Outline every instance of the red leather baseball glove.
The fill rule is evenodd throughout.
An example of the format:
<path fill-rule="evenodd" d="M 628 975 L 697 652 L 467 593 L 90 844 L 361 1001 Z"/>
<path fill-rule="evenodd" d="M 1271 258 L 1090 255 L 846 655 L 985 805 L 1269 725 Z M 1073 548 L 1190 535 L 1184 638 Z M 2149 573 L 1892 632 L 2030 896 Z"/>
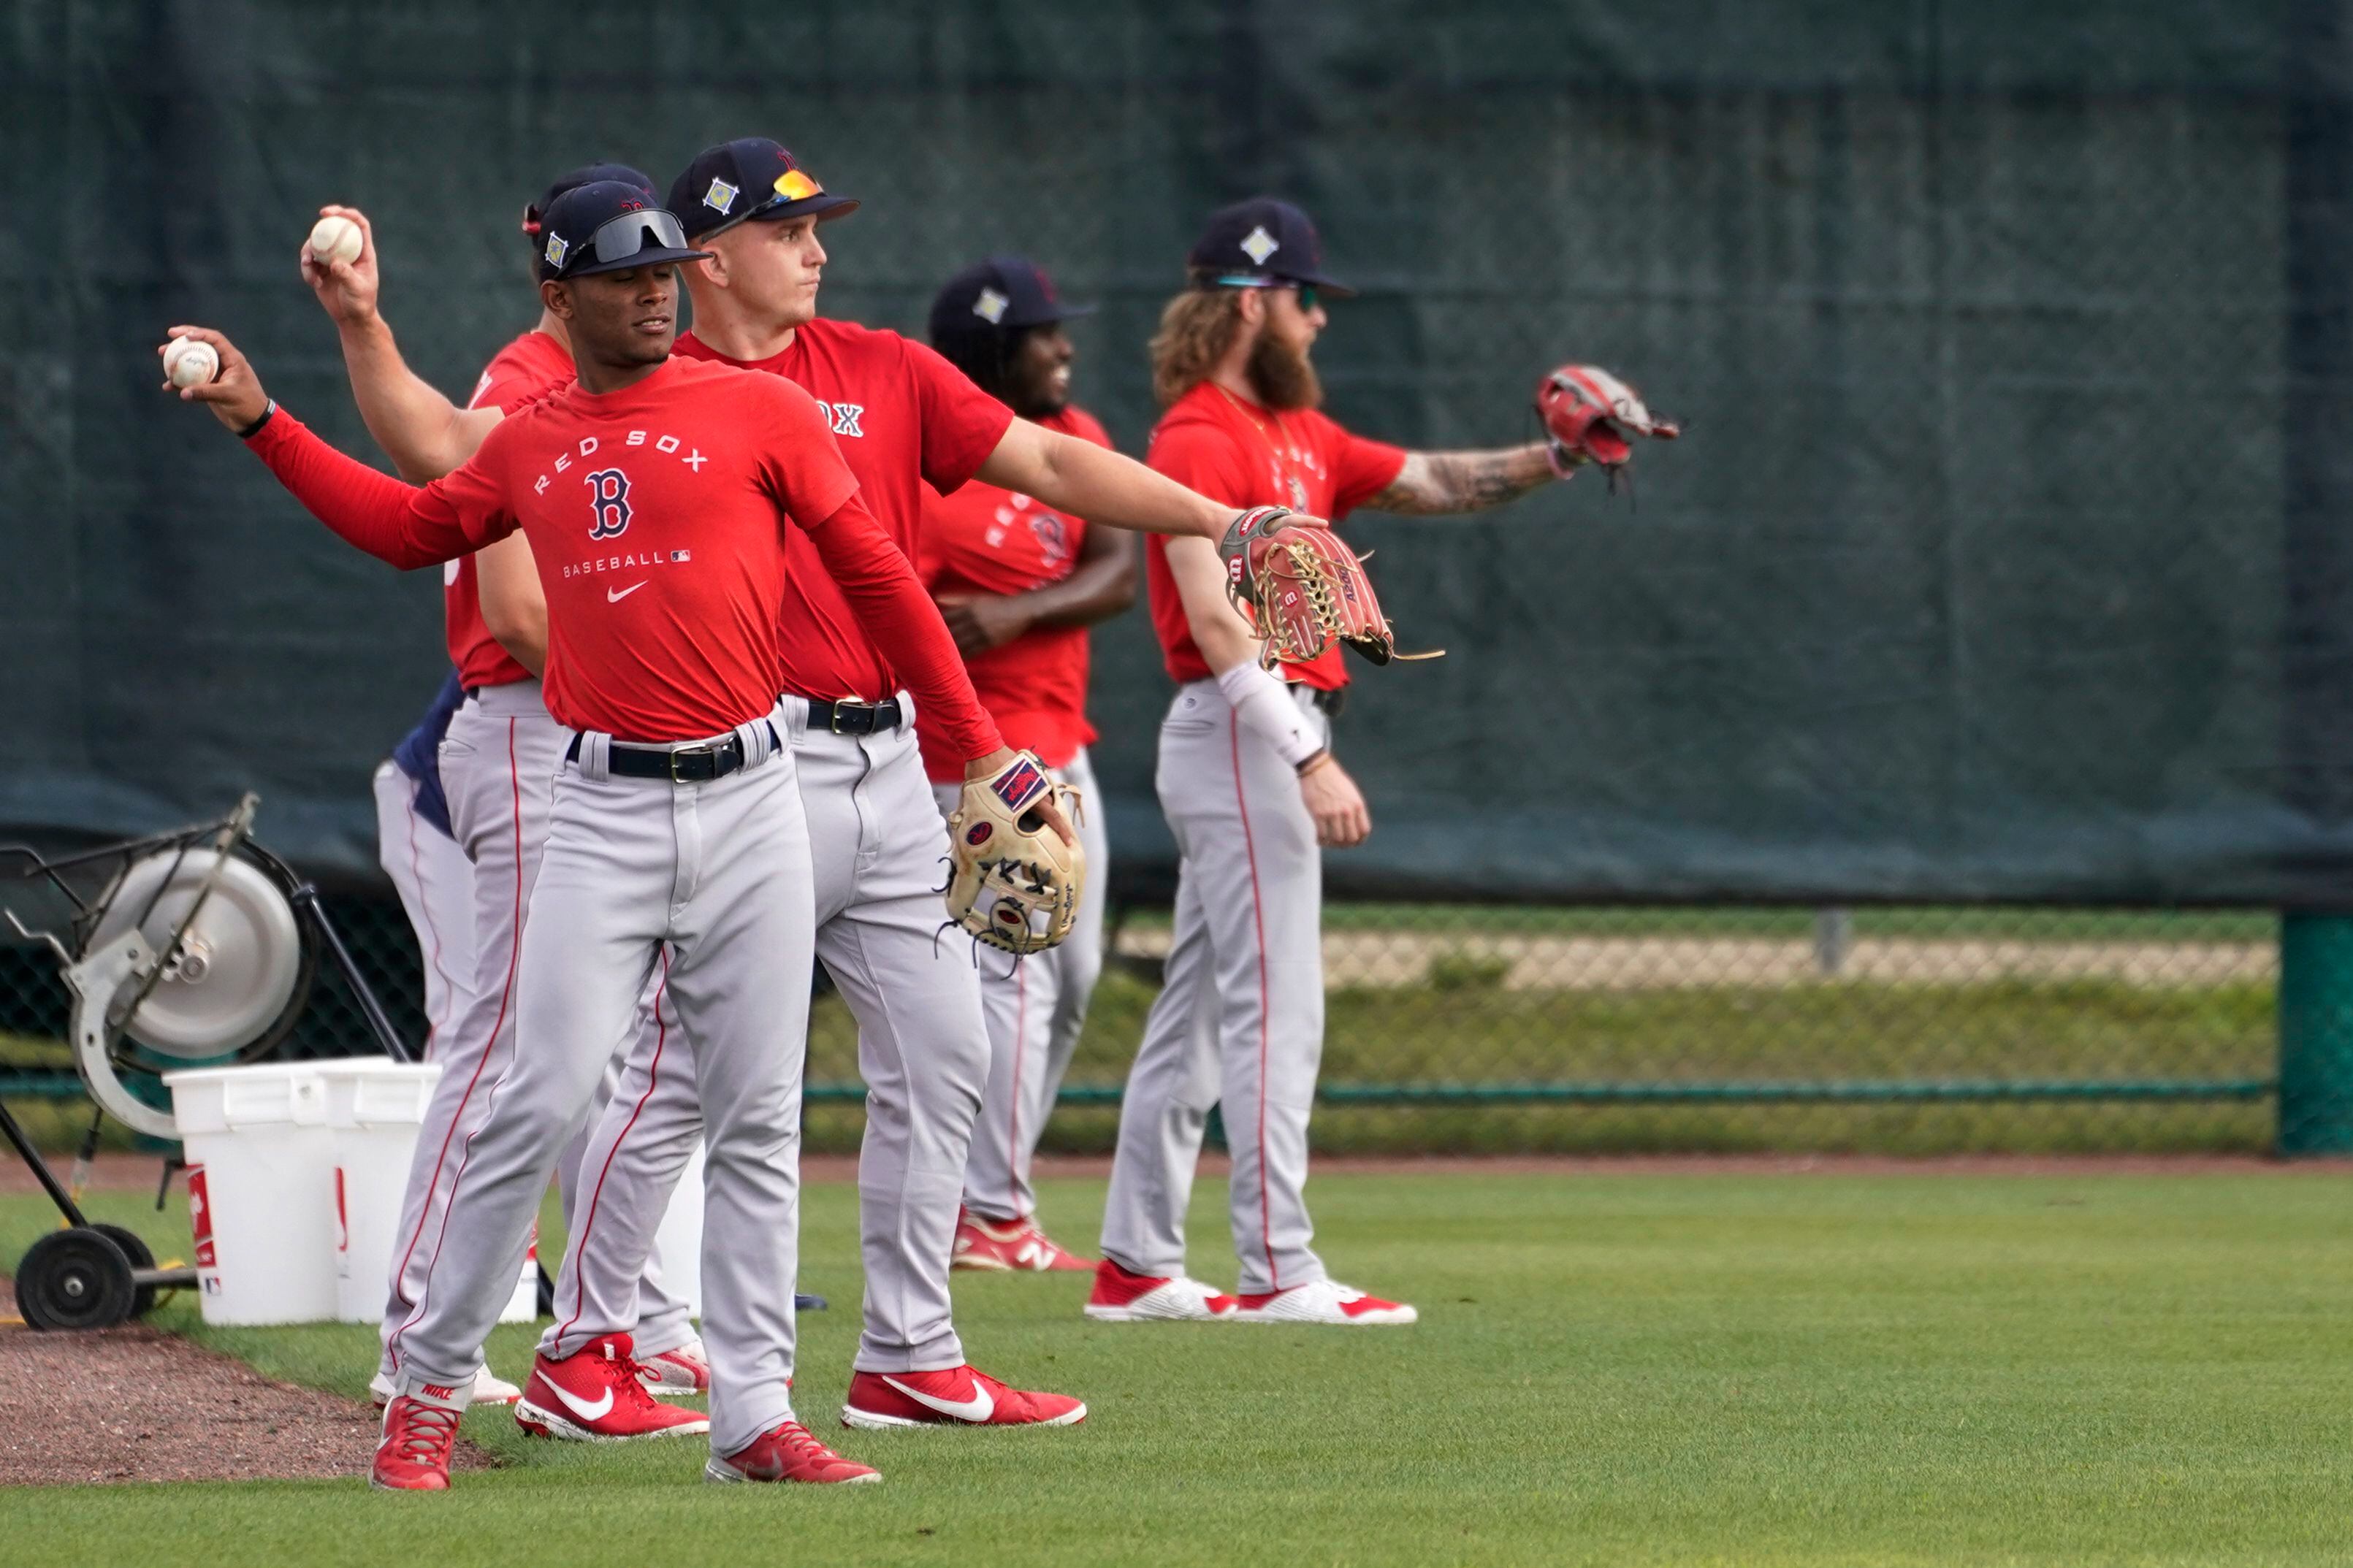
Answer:
<path fill-rule="evenodd" d="M 1376 664 L 1438 655 L 1401 655 L 1359 557 L 1321 520 L 1268 506 L 1240 513 L 1220 542 L 1219 551 L 1227 564 L 1229 595 L 1267 646 L 1267 662 L 1304 663 L 1321 656 L 1337 640 Z"/>
<path fill-rule="evenodd" d="M 1546 430 L 1556 469 L 1566 475 L 1577 462 L 1591 461 L 1609 473 L 1613 486 L 1632 456 L 1631 435 L 1670 441 L 1681 434 L 1679 425 L 1652 416 L 1636 390 L 1595 366 L 1568 364 L 1546 373 L 1535 388 L 1535 405 Z"/>

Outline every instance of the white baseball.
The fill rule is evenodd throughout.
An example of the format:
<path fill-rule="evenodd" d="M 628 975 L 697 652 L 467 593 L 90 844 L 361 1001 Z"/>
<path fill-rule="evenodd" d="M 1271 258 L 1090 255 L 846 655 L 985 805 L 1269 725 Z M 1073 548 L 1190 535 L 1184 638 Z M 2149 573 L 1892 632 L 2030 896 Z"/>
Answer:
<path fill-rule="evenodd" d="M 164 354 L 164 367 L 173 387 L 184 389 L 210 383 L 217 374 L 220 367 L 216 352 L 208 342 L 183 336 L 173 339 Z"/>
<path fill-rule="evenodd" d="M 356 261 L 362 249 L 362 238 L 359 227 L 353 220 L 340 216 L 329 216 L 321 218 L 311 231 L 309 241 L 309 251 L 313 259 L 322 265 L 338 260 L 348 263 Z"/>

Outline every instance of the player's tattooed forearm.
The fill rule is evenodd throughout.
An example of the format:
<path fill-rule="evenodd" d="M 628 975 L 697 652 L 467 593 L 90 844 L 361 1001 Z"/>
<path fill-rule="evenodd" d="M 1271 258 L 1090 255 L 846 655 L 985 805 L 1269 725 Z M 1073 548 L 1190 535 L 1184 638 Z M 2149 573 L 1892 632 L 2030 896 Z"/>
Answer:
<path fill-rule="evenodd" d="M 1450 513 L 1482 510 L 1509 501 L 1545 484 L 1554 477 L 1541 445 L 1482 451 L 1419 452 L 1409 454 L 1397 479 L 1366 503 L 1378 510 L 1409 514 Z"/>

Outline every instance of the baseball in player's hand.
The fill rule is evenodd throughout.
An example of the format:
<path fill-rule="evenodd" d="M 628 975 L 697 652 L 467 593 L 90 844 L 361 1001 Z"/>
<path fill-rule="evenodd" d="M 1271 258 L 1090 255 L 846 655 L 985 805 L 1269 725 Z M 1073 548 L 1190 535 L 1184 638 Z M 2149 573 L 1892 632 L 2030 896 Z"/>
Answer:
<path fill-rule="evenodd" d="M 1012 598 L 992 595 L 941 595 L 934 600 L 960 653 L 968 658 L 1010 642 L 1030 629 L 1031 618 Z"/>
<path fill-rule="evenodd" d="M 1331 847 L 1350 847 L 1364 842 L 1372 829 L 1368 807 L 1358 787 L 1335 760 L 1326 753 L 1323 761 L 1313 763 L 1301 776 L 1302 795 L 1315 825 L 1319 845 Z"/>
<path fill-rule="evenodd" d="M 966 763 L 965 777 L 967 782 L 988 779 L 1010 764 L 1018 754 L 1013 749 L 1001 747 L 997 752 Z M 1075 843 L 1075 835 L 1071 823 L 1052 800 L 1050 795 L 1029 808 L 1050 826 L 1066 844 Z"/>
<path fill-rule="evenodd" d="M 249 362 L 226 336 L 216 330 L 192 325 L 177 325 L 169 329 L 171 338 L 186 337 L 210 345 L 218 358 L 219 371 L 211 381 L 183 388 L 174 388 L 167 376 L 163 386 L 184 401 L 209 405 L 216 417 L 232 432 L 243 430 L 259 419 L 269 400 Z M 159 359 L 171 346 L 168 339 L 158 348 Z"/>
<path fill-rule="evenodd" d="M 376 318 L 379 280 L 376 249 L 369 219 L 356 208 L 332 205 L 320 208 L 321 217 L 341 216 L 349 220 L 359 229 L 361 247 L 357 258 L 349 261 L 320 259 L 312 254 L 307 235 L 299 252 L 302 279 L 312 288 L 323 309 L 341 326 L 362 326 Z"/>

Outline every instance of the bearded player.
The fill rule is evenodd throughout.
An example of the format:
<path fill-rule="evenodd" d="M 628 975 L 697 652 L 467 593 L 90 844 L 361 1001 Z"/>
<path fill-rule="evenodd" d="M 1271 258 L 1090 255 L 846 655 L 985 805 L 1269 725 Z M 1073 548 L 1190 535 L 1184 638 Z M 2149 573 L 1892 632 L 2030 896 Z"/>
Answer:
<path fill-rule="evenodd" d="M 1010 744 L 1036 752 L 1058 778 L 1080 791 L 1086 879 L 1073 928 L 1058 946 L 1013 964 L 984 963 L 980 984 L 993 1054 L 983 1103 L 974 1131 L 953 1256 L 956 1268 L 1087 1271 L 1093 1266 L 1053 1243 L 1037 1224 L 1031 1159 L 1083 1026 L 1099 970 L 1109 855 L 1105 822 L 1086 749 L 1096 734 L 1086 716 L 1090 626 L 1126 611 L 1136 595 L 1133 535 L 1064 514 L 1029 496 L 976 479 L 945 497 L 925 496 L 919 568 L 955 635 L 977 693 Z M 931 344 L 976 384 L 1028 421 L 1109 447 L 1102 425 L 1069 399 L 1074 349 L 1061 324 L 1093 309 L 1062 303 L 1045 271 L 1019 257 L 998 256 L 963 269 L 936 296 L 928 318 Z M 918 715 L 925 763 L 944 814 L 958 805 L 962 775 L 926 717 Z"/>
<path fill-rule="evenodd" d="M 1259 645 L 1229 604 L 1216 552 L 1191 541 L 1146 542 L 1150 612 L 1177 693 L 1161 729 L 1155 786 L 1180 853 L 1179 882 L 1166 987 L 1154 1005 L 1124 1096 L 1095 1287 L 1084 1311 L 1096 1321 L 1205 1320 L 1367 1325 L 1412 1323 L 1416 1310 L 1336 1283 L 1314 1251 L 1304 1198 L 1308 1121 L 1321 1055 L 1324 998 L 1320 944 L 1320 849 L 1360 844 L 1372 826 L 1364 797 L 1333 752 L 1331 723 L 1348 679 L 1337 647 L 1311 664 L 1261 669 Z M 1291 204 L 1261 197 L 1217 212 L 1188 258 L 1189 286 L 1166 305 L 1152 350 L 1155 393 L 1166 411 L 1152 437 L 1150 465 L 1199 492 L 1235 506 L 1280 505 L 1337 520 L 1358 506 L 1417 514 L 1470 511 L 1506 501 L 1566 476 L 1544 443 L 1489 451 L 1410 452 L 1354 435 L 1317 410 L 1322 395 L 1309 351 L 1326 321 L 1322 300 L 1348 293 L 1323 271 L 1320 239 L 1306 215 Z M 1240 1283 L 1230 1297 L 1187 1275 L 1183 1223 L 1207 1116 L 1219 1106 L 1232 1157 L 1230 1224 Z"/>

